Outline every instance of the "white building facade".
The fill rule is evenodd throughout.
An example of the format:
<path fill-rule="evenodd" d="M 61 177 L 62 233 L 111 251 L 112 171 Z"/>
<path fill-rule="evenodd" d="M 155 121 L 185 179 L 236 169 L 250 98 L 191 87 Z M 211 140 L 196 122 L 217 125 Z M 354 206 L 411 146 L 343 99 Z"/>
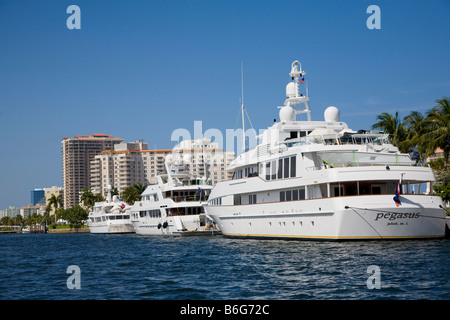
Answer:
<path fill-rule="evenodd" d="M 225 152 L 218 148 L 218 143 L 212 143 L 207 139 L 183 141 L 172 149 L 147 150 L 147 144 L 141 141 L 137 141 L 129 143 L 126 142 L 115 145 L 114 150 L 102 152 L 91 161 L 91 188 L 94 193 L 99 193 L 105 196 L 109 186 L 116 187 L 120 194 L 128 187 L 141 182 L 144 186 L 156 183 L 156 175 L 166 174 L 165 157 L 169 154 L 175 153 L 179 155 L 191 154 L 191 159 L 190 171 L 195 176 L 210 179 L 213 185 L 219 181 L 231 179 L 232 173 L 228 173 L 226 169 L 228 165 L 235 157 L 234 152 Z"/>

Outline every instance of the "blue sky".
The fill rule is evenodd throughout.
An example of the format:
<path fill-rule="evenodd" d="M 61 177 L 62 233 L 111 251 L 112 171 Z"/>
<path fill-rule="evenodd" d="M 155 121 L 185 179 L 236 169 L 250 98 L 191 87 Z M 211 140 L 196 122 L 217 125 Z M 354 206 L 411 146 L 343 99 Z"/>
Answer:
<path fill-rule="evenodd" d="M 436 99 L 450 95 L 450 0 L 415 1 L 344 0 L 302 1 L 231 0 L 111 1 L 49 0 L 41 1 L 0 0 L 0 134 L 3 140 L 0 161 L 0 210 L 12 205 L 19 207 L 30 203 L 30 189 L 62 185 L 61 142 L 62 137 L 96 133 L 110 134 L 127 140 L 144 139 L 151 148 L 172 148 L 171 133 L 178 128 L 185 128 L 193 132 L 194 120 L 203 120 L 203 129 L 216 128 L 223 131 L 240 127 L 237 121 L 241 94 L 241 61 L 244 65 L 244 92 L 247 111 L 256 130 L 267 128 L 278 115 L 277 106 L 283 104 L 291 61 L 300 60 L 307 75 L 313 120 L 322 120 L 325 107 L 333 105 L 340 109 L 341 119 L 354 129 L 369 129 L 379 113 L 399 111 L 403 117 L 412 111 L 424 112 L 433 106 Z M 381 8 L 381 30 L 370 30 L 366 27 L 367 7 L 373 3 Z M 67 7 L 74 4 L 81 8 L 81 30 L 70 30 L 66 27 Z"/>

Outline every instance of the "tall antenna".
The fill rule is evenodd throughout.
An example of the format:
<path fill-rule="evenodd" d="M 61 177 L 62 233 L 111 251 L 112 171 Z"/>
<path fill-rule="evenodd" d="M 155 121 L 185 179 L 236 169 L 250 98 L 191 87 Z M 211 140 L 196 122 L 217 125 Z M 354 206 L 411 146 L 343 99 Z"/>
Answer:
<path fill-rule="evenodd" d="M 243 138 L 243 152 L 247 151 L 246 150 L 246 146 L 245 127 L 244 108 L 244 96 L 243 77 L 243 63 L 241 60 L 241 106 L 242 120 Z"/>

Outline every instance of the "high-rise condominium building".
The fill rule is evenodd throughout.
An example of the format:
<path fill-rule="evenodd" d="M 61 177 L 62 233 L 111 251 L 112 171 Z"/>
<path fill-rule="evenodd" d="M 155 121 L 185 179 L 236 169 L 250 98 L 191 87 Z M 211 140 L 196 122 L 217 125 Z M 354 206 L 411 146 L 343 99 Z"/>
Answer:
<path fill-rule="evenodd" d="M 189 170 L 194 176 L 203 177 L 210 180 L 214 186 L 217 182 L 231 179 L 233 172 L 226 171 L 226 169 L 231 162 L 235 159 L 235 152 L 227 152 L 222 149 L 219 149 L 218 143 L 212 142 L 207 138 L 200 138 L 202 139 L 190 140 L 184 140 L 174 147 L 172 153 L 175 155 L 185 156 L 186 154 L 190 155 L 191 161 Z"/>
<path fill-rule="evenodd" d="M 69 208 L 79 204 L 79 194 L 84 187 L 91 188 L 90 181 L 90 163 L 96 155 L 105 150 L 114 150 L 114 145 L 122 142 L 125 140 L 110 135 L 102 134 L 95 134 L 91 135 L 83 135 L 70 138 L 65 137 L 62 141 L 62 161 L 63 177 L 64 199 L 64 208 Z"/>
<path fill-rule="evenodd" d="M 190 173 L 199 177 L 205 177 L 211 180 L 214 185 L 218 181 L 230 179 L 232 173 L 228 173 L 225 169 L 234 158 L 234 152 L 225 152 L 218 148 L 218 144 L 212 143 L 207 139 L 183 141 L 173 149 L 148 150 L 146 143 L 139 141 L 128 143 L 122 143 L 114 146 L 114 150 L 104 151 L 97 155 L 91 163 L 91 187 L 94 193 L 101 193 L 104 197 L 109 186 L 116 187 L 121 194 L 127 187 L 139 182 L 145 185 L 156 183 L 156 176 L 162 174 L 166 173 L 165 160 L 166 155 L 171 154 L 182 156 L 189 154 L 191 159 Z"/>
<path fill-rule="evenodd" d="M 141 141 L 134 142 L 125 142 L 115 145 L 113 150 L 103 151 L 91 161 L 91 188 L 94 193 L 99 193 L 106 197 L 108 186 L 115 187 L 121 193 L 128 187 L 138 183 L 146 185 L 156 182 L 156 175 L 165 173 L 164 161 L 166 155 L 170 153 L 171 149 L 153 150 L 147 150 L 147 144 Z"/>

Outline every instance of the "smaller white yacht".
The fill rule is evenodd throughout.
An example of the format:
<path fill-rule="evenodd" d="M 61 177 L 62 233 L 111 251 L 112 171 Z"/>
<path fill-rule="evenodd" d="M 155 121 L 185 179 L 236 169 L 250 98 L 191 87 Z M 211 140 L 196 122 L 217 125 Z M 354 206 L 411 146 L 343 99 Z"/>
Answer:
<path fill-rule="evenodd" d="M 94 205 L 93 211 L 89 213 L 87 222 L 90 229 L 90 233 L 99 234 L 111 234 L 134 233 L 133 223 L 131 223 L 129 211 L 131 206 L 121 200 L 115 195 L 111 197 L 111 190 L 109 189 L 106 201 L 100 202 L 96 202 Z"/>
<path fill-rule="evenodd" d="M 131 220 L 133 224 L 136 234 L 143 235 L 170 235 L 175 236 L 208 235 L 215 235 L 220 234 L 213 221 L 205 213 L 203 206 L 207 201 L 212 187 L 211 181 L 204 178 L 193 177 L 189 172 L 190 156 L 186 154 L 184 157 L 167 155 L 165 163 L 167 174 L 157 176 L 157 183 L 148 186 L 141 196 L 141 201 L 137 201 L 130 209 Z"/>

